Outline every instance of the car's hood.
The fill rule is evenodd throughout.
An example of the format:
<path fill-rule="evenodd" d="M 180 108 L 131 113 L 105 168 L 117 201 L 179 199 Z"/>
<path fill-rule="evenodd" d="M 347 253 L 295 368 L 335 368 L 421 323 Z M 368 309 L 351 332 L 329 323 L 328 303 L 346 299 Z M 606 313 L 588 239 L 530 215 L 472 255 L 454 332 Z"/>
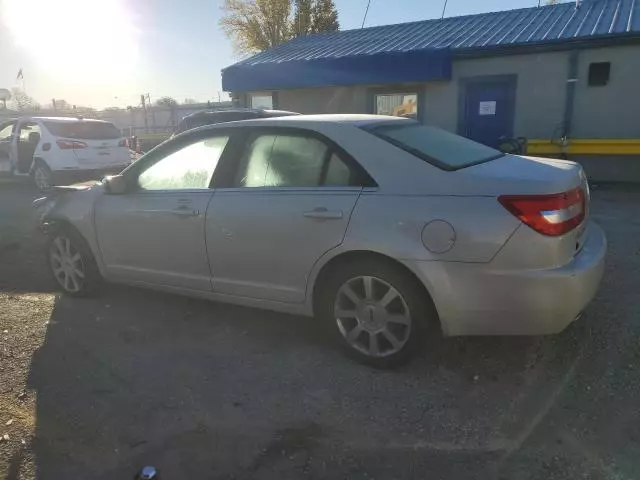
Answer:
<path fill-rule="evenodd" d="M 90 190 L 98 187 L 100 188 L 103 186 L 100 184 L 95 184 L 93 185 L 82 185 L 60 186 L 53 186 L 42 192 L 43 196 L 38 198 L 32 202 L 33 207 L 37 209 L 42 205 L 46 203 L 50 200 L 67 194 Z"/>

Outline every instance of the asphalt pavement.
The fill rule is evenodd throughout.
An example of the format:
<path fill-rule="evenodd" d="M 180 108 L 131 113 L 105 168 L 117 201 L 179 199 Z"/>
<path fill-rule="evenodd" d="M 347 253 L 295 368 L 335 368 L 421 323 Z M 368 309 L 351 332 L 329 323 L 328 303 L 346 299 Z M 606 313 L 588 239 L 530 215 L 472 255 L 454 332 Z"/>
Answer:
<path fill-rule="evenodd" d="M 348 478 L 353 479 L 577 479 L 634 479 L 640 469 L 640 294 L 640 189 L 602 186 L 593 190 L 592 217 L 605 228 L 609 242 L 608 262 L 601 290 L 583 318 L 555 337 L 446 338 L 400 371 L 377 371 L 349 361 L 335 348 L 315 320 L 190 299 L 126 287 L 108 286 L 99 297 L 80 300 L 57 295 L 45 270 L 29 204 L 37 193 L 23 185 L 0 183 L 0 479 L 130 479 L 137 468 L 150 463 L 160 469 L 164 480 L 201 478 L 228 479 Z"/>

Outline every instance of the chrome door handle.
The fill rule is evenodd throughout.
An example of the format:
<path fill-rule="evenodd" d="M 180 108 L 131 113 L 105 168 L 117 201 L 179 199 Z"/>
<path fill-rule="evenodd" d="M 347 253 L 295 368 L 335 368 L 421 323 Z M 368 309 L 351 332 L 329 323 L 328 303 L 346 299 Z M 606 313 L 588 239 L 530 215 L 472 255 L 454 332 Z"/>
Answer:
<path fill-rule="evenodd" d="M 324 220 L 337 219 L 343 219 L 343 211 L 330 211 L 325 208 L 321 207 L 310 211 L 304 212 L 303 216 L 307 218 L 311 218 Z"/>
<path fill-rule="evenodd" d="M 188 208 L 189 209 L 181 208 L 177 208 L 172 210 L 165 210 L 161 209 L 157 210 L 141 210 L 140 213 L 149 214 L 172 215 L 183 217 L 195 217 L 200 215 L 200 211 Z"/>
<path fill-rule="evenodd" d="M 193 209 L 187 205 L 182 205 L 176 208 L 171 212 L 175 215 L 181 217 L 195 217 L 200 215 L 200 214 L 199 210 L 195 209 Z"/>

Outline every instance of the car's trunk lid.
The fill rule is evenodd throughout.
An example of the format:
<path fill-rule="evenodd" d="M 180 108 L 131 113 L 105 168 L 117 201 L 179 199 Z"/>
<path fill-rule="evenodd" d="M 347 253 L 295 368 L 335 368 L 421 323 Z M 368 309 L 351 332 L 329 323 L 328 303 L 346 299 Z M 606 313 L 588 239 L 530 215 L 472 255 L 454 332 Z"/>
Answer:
<path fill-rule="evenodd" d="M 121 165 L 125 164 L 129 153 L 127 147 L 120 144 L 121 140 L 119 139 L 98 140 L 92 139 L 78 139 L 87 146 L 83 148 L 74 148 L 74 152 L 80 165 L 92 166 L 97 165 L 103 166 L 114 165 Z"/>
<path fill-rule="evenodd" d="M 128 163 L 129 152 L 118 129 L 112 124 L 108 122 L 88 120 L 80 120 L 75 119 L 68 121 L 45 121 L 46 128 L 57 138 L 58 147 L 64 149 L 72 149 L 80 166 L 86 168 L 93 168 L 106 167 L 114 165 L 124 165 Z"/>
<path fill-rule="evenodd" d="M 576 211 L 585 213 L 578 225 L 572 224 L 560 234 L 546 233 L 546 244 L 555 251 L 554 257 L 561 263 L 567 261 L 581 249 L 584 243 L 589 212 L 590 197 L 588 183 L 582 167 L 577 163 L 563 160 L 506 155 L 492 161 L 457 171 L 476 184 L 478 194 L 495 195 L 505 205 L 504 199 L 512 198 L 536 201 L 536 198 L 547 199 L 551 197 L 569 197 L 578 193 L 583 199 L 580 205 L 574 205 L 568 209 L 560 207 L 541 208 L 543 214 L 552 221 L 562 224 L 565 219 L 570 219 Z M 532 228 L 536 230 L 535 226 L 522 224 L 521 228 Z"/>
<path fill-rule="evenodd" d="M 505 155 L 491 161 L 459 170 L 455 173 L 466 177 L 475 184 L 475 189 L 478 194 L 489 194 L 502 195 L 549 194 L 565 192 L 581 185 L 584 177 L 581 166 L 575 162 L 553 159 Z"/>

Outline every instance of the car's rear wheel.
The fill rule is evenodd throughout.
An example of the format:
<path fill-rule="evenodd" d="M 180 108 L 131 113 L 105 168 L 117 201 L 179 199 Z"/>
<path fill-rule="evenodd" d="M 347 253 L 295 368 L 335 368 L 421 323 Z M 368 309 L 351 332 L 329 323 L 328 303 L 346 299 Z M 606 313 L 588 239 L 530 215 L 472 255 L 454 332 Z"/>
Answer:
<path fill-rule="evenodd" d="M 35 184 L 40 190 L 46 190 L 52 186 L 52 173 L 49 167 L 45 163 L 41 161 L 37 161 L 32 172 L 32 176 Z"/>
<path fill-rule="evenodd" d="M 46 252 L 49 268 L 58 286 L 66 293 L 73 296 L 88 296 L 95 293 L 101 282 L 101 277 L 94 258 L 85 240 L 76 232 L 69 228 L 62 228 L 52 232 L 49 236 L 46 248 Z"/>
<path fill-rule="evenodd" d="M 429 326 L 436 323 L 431 303 L 424 290 L 413 276 L 389 262 L 349 262 L 336 268 L 329 274 L 319 299 L 319 314 L 329 323 L 338 342 L 348 355 L 363 363 L 379 368 L 391 368 L 399 366 L 409 361 L 426 341 L 430 330 Z"/>

